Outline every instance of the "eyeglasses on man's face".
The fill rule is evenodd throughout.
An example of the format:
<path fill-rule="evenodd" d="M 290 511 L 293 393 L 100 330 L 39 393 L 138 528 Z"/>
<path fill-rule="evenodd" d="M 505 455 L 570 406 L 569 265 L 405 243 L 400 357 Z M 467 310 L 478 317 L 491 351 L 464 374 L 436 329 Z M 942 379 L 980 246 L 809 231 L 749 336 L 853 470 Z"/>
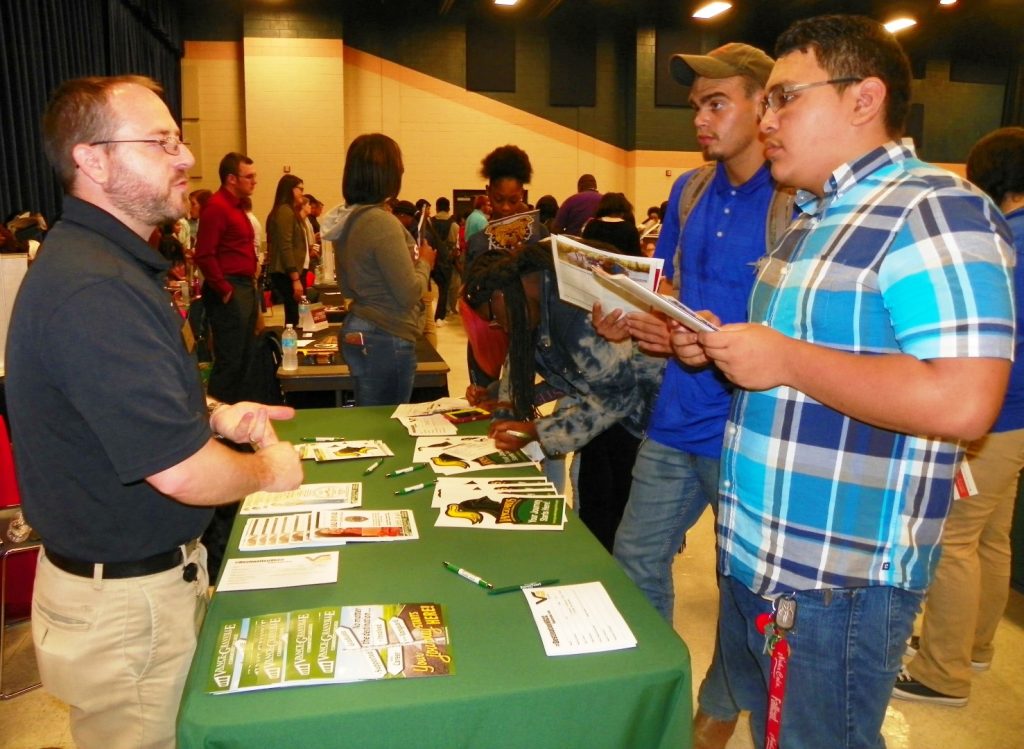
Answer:
<path fill-rule="evenodd" d="M 777 113 L 796 98 L 796 94 L 803 91 L 827 85 L 835 85 L 861 82 L 864 78 L 854 77 L 845 77 L 808 83 L 798 84 L 787 86 L 776 86 L 770 89 L 758 105 L 758 117 L 763 118 L 769 109 L 773 112 Z"/>
<path fill-rule="evenodd" d="M 181 146 L 190 146 L 188 142 L 182 140 L 177 136 L 168 136 L 160 139 L 135 139 L 113 140 L 105 140 L 93 142 L 88 145 L 93 146 L 126 143 L 146 143 L 159 145 L 168 155 L 179 155 Z"/>

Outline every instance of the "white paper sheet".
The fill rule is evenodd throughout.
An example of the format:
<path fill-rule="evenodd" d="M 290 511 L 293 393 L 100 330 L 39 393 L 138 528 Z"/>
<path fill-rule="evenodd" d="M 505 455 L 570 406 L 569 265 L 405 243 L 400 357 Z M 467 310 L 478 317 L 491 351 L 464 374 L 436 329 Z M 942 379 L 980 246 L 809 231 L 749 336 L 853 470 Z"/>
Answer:
<path fill-rule="evenodd" d="M 270 589 L 337 583 L 339 555 L 337 551 L 325 551 L 306 554 L 237 558 L 227 560 L 216 592 Z"/>
<path fill-rule="evenodd" d="M 600 581 L 580 584 L 532 588 L 523 591 L 548 656 L 554 656 L 601 652 L 632 648 L 637 645 L 636 639 Z"/>

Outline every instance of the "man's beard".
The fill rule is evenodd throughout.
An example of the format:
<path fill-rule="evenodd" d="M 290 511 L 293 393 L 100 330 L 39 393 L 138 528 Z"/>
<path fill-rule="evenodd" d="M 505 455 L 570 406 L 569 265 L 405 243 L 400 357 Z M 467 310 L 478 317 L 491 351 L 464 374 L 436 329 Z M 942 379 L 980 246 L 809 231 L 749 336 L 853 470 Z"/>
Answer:
<path fill-rule="evenodd" d="M 186 215 L 188 207 L 185 191 L 178 195 L 169 183 L 162 189 L 116 161 L 106 191 L 112 203 L 128 215 L 143 222 L 146 226 L 156 226 L 177 220 Z M 175 182 L 184 175 L 175 172 Z"/>

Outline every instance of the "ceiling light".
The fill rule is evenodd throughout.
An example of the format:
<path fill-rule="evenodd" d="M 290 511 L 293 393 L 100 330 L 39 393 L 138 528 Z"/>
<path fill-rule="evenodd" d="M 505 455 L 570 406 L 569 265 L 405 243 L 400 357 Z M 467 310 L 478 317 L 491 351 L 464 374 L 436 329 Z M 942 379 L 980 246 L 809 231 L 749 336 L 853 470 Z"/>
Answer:
<path fill-rule="evenodd" d="M 733 5 L 728 2 L 710 2 L 701 7 L 693 13 L 692 18 L 708 19 L 716 16 L 730 9 Z"/>
<path fill-rule="evenodd" d="M 513 6 L 518 4 L 518 0 L 494 0 L 494 4 L 500 6 Z"/>
<path fill-rule="evenodd" d="M 958 0 L 939 0 L 939 4 L 943 6 L 951 6 L 956 4 Z"/>
<path fill-rule="evenodd" d="M 916 25 L 917 23 L 916 19 L 909 17 L 898 17 L 884 24 L 884 26 L 889 32 L 894 34 Z"/>

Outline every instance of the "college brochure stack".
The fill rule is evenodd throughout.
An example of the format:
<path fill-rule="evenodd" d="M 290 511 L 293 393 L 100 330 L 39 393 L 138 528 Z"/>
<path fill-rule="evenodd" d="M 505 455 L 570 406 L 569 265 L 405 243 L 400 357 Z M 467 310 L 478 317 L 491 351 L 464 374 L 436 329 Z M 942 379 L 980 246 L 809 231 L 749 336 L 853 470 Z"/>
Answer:
<path fill-rule="evenodd" d="M 527 477 L 467 478 L 440 478 L 435 486 L 431 506 L 439 510 L 435 527 L 510 530 L 562 530 L 567 519 L 565 499 L 547 479 Z"/>
<path fill-rule="evenodd" d="M 287 687 L 346 683 L 371 680 L 444 676 L 454 672 L 445 609 L 437 603 L 407 603 L 401 604 L 320 607 L 246 617 L 222 622 L 218 632 L 216 655 L 207 679 L 207 692 L 218 694 Z"/>
<path fill-rule="evenodd" d="M 260 491 L 249 495 L 243 500 L 239 512 L 244 515 L 255 514 L 272 514 L 284 512 L 349 509 L 361 506 L 362 500 L 362 483 L 327 483 L 305 484 L 294 490 L 281 492 Z"/>
<path fill-rule="evenodd" d="M 343 545 L 348 542 L 366 542 L 412 540 L 419 538 L 413 511 L 406 509 L 381 511 L 357 510 L 318 511 L 280 515 L 251 517 L 245 521 L 239 544 L 240 551 L 280 550 Z"/>
<path fill-rule="evenodd" d="M 504 451 L 498 450 L 492 438 L 480 435 L 456 436 L 418 437 L 412 459 L 414 463 L 427 463 L 438 476 L 449 476 L 466 472 L 507 468 L 518 468 L 534 466 L 539 471 L 536 461 L 540 458 L 532 452 L 532 448 L 536 448 L 536 443 L 532 443 L 523 449 L 514 451 Z"/>

